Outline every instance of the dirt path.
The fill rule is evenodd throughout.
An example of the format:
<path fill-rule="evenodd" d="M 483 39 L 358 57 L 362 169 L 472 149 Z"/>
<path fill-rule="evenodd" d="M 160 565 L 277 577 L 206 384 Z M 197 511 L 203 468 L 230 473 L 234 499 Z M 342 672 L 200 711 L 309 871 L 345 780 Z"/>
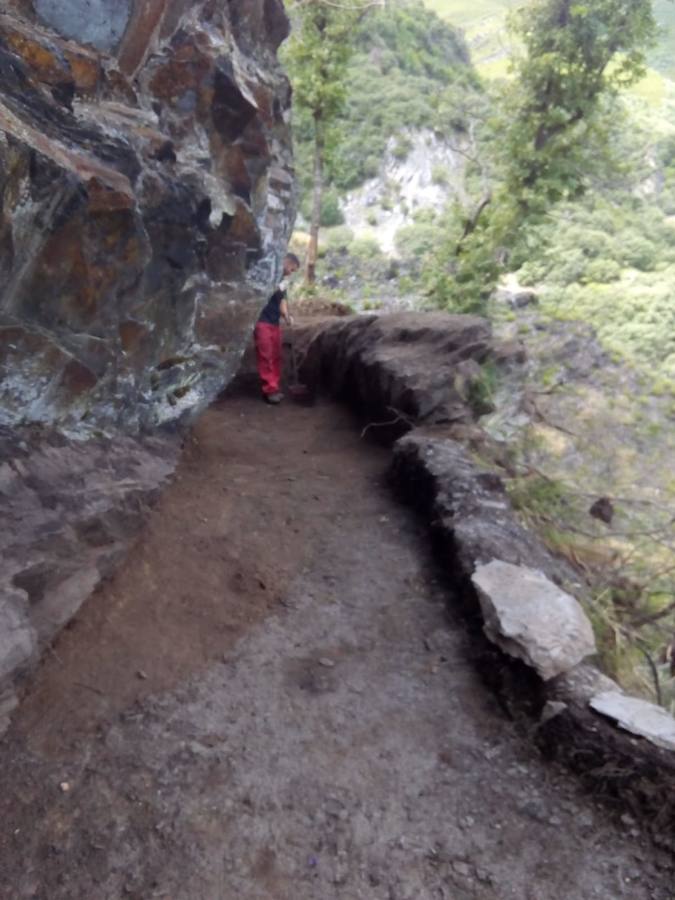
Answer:
<path fill-rule="evenodd" d="M 500 900 L 673 899 L 672 872 L 628 817 L 615 827 L 566 774 L 544 764 L 503 715 L 478 680 L 470 661 L 470 640 L 461 623 L 446 615 L 446 600 L 417 522 L 393 501 L 382 480 L 388 454 L 362 442 L 348 414 L 333 406 L 267 408 L 244 391 L 234 392 L 202 418 L 174 483 L 153 515 L 149 529 L 118 576 L 92 599 L 40 669 L 0 754 L 0 896 L 9 900 L 151 900 Z"/>

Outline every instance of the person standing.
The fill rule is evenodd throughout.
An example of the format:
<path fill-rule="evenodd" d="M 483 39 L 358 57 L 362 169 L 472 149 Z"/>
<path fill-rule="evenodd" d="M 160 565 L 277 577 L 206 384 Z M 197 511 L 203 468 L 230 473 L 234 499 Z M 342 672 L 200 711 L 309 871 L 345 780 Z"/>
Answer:
<path fill-rule="evenodd" d="M 292 321 L 287 304 L 287 286 L 289 277 L 300 268 L 298 257 L 289 252 L 283 260 L 283 276 L 278 288 L 270 298 L 261 313 L 254 330 L 254 338 L 258 373 L 260 378 L 263 398 L 266 402 L 275 405 L 279 404 L 283 398 L 280 388 L 282 365 L 282 349 L 281 318 L 290 325 Z"/>

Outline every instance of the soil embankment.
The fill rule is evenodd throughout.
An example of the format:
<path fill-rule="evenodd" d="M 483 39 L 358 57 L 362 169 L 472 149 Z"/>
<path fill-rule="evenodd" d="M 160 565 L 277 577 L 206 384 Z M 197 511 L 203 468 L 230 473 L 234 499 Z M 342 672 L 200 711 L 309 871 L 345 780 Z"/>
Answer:
<path fill-rule="evenodd" d="M 0 896 L 9 900 L 151 900 L 362 900 L 500 900 L 673 899 L 671 861 L 650 845 L 630 816 L 615 824 L 561 769 L 545 765 L 527 739 L 519 735 L 474 673 L 471 638 L 459 620 L 448 616 L 446 591 L 429 556 L 419 522 L 395 503 L 383 480 L 390 454 L 363 441 L 351 417 L 334 405 L 267 407 L 241 382 L 199 421 L 174 481 L 151 516 L 148 528 L 121 571 L 90 600 L 44 660 L 0 749 L 1 788 Z"/>

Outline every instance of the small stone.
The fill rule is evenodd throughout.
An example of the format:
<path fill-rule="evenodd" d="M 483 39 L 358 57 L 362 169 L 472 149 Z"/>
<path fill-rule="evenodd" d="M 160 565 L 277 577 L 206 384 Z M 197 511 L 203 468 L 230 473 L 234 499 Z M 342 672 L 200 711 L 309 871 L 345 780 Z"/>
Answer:
<path fill-rule="evenodd" d="M 452 863 L 452 867 L 455 872 L 462 877 L 468 878 L 472 875 L 472 870 L 469 864 L 461 861 L 456 861 Z"/>
<path fill-rule="evenodd" d="M 65 781 L 60 783 L 59 787 L 62 793 L 66 793 L 70 791 L 71 789 L 71 784 Z"/>
<path fill-rule="evenodd" d="M 328 668 L 332 668 L 336 665 L 334 661 L 326 657 L 321 657 L 318 661 L 321 666 Z"/>
<path fill-rule="evenodd" d="M 540 724 L 544 724 L 561 714 L 567 710 L 567 704 L 561 701 L 552 701 L 550 700 L 546 702 L 540 717 Z"/>
<path fill-rule="evenodd" d="M 141 680 L 147 680 L 148 677 L 146 672 L 142 670 L 138 670 L 137 673 L 137 677 Z"/>
<path fill-rule="evenodd" d="M 493 884 L 493 876 L 489 871 L 485 869 L 477 868 L 475 873 L 477 880 L 483 883 L 489 884 Z"/>

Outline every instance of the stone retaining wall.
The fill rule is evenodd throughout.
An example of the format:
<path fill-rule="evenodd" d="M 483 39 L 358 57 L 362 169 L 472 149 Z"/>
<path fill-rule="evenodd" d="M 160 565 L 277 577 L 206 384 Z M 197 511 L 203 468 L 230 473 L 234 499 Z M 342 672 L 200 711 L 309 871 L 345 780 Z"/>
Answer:
<path fill-rule="evenodd" d="M 659 707 L 624 695 L 619 686 L 602 674 L 593 662 L 594 647 L 590 625 L 578 601 L 585 601 L 585 587 L 577 572 L 565 561 L 554 557 L 537 537 L 518 522 L 500 477 L 473 462 L 468 445 L 457 437 L 476 435 L 471 401 L 471 380 L 479 377 L 479 364 L 489 359 L 502 366 L 522 362 L 522 348 L 499 346 L 492 341 L 488 324 L 480 319 L 439 314 L 399 314 L 328 320 L 304 327 L 299 337 L 304 349 L 303 378 L 351 404 L 373 423 L 390 421 L 396 411 L 401 414 L 393 450 L 391 478 L 396 490 L 428 520 L 441 566 L 472 619 L 480 623 L 489 641 L 481 666 L 513 715 L 526 715 L 526 727 L 546 755 L 565 762 L 597 791 L 646 818 L 656 837 L 669 844 L 675 822 L 675 720 Z"/>

